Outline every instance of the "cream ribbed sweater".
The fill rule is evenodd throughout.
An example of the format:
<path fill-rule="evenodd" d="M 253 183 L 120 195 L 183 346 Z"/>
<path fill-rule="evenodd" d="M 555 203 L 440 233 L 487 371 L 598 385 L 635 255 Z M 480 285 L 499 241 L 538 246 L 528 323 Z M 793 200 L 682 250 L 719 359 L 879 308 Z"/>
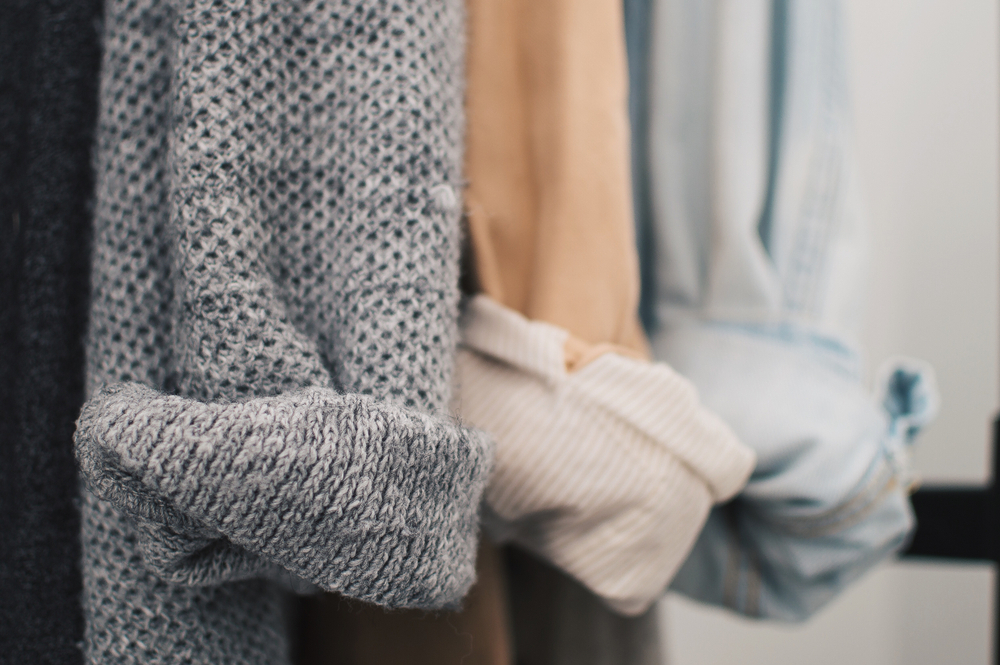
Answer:
<path fill-rule="evenodd" d="M 497 519 L 490 521 L 495 536 L 519 543 L 575 577 L 621 613 L 636 614 L 645 610 L 663 591 L 697 537 L 712 505 L 736 495 L 753 469 L 754 456 L 718 417 L 700 405 L 692 384 L 664 364 L 641 361 L 606 352 L 576 372 L 567 372 L 563 354 L 568 332 L 549 324 L 531 321 L 482 295 L 470 302 L 463 325 L 463 339 L 456 370 L 456 410 L 465 420 L 491 433 L 498 442 L 496 471 L 487 491 L 486 502 Z"/>

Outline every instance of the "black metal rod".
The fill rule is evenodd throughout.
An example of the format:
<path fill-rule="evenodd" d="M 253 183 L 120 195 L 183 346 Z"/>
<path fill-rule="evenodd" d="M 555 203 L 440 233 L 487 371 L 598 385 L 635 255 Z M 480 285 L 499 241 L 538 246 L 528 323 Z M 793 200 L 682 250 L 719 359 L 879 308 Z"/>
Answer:
<path fill-rule="evenodd" d="M 903 557 L 958 561 L 980 561 L 994 563 L 995 581 L 993 612 L 993 662 L 1000 665 L 1000 493 L 997 489 L 996 479 L 1000 477 L 1000 417 L 993 423 L 992 478 L 988 485 L 972 486 L 928 486 L 913 493 L 912 502 L 917 520 L 917 527 L 911 543 L 903 553 Z"/>
<path fill-rule="evenodd" d="M 958 560 L 996 561 L 991 539 L 986 536 L 990 526 L 987 521 L 988 507 L 993 498 L 992 488 L 976 487 L 930 487 L 916 491 L 911 498 L 917 518 L 917 528 L 911 543 L 902 555 L 907 557 L 938 558 Z"/>

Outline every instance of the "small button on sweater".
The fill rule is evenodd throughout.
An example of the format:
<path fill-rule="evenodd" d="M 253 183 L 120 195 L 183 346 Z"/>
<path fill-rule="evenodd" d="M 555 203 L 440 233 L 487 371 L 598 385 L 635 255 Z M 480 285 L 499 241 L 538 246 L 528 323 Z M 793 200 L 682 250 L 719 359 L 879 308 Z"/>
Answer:
<path fill-rule="evenodd" d="M 91 310 L 87 349 L 87 402 L 78 424 L 75 446 L 86 486 L 83 514 L 85 649 L 88 663 L 283 663 L 289 660 L 283 587 L 310 584 L 388 606 L 431 607 L 454 606 L 473 582 L 478 506 L 491 465 L 492 445 L 484 435 L 462 427 L 447 415 L 456 339 L 461 122 L 462 8 L 460 2 L 310 2 L 109 0 L 106 7 L 96 157 L 97 179 Z"/>

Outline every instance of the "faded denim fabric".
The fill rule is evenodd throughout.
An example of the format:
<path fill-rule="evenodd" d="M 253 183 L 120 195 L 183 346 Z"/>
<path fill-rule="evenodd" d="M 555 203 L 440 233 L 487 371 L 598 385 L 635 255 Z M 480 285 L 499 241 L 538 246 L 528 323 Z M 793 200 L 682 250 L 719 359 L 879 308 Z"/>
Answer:
<path fill-rule="evenodd" d="M 850 123 L 841 8 L 836 0 L 651 0 L 651 21 L 626 22 L 631 46 L 649 39 L 649 51 L 632 46 L 635 143 L 646 147 L 635 159 L 637 231 L 645 276 L 642 309 L 656 359 L 670 364 L 697 385 L 704 404 L 718 413 L 759 456 L 758 468 L 738 499 L 714 512 L 672 587 L 688 596 L 754 616 L 798 621 L 810 615 L 853 580 L 904 545 L 915 524 L 907 495 L 910 483 L 905 447 L 935 413 L 938 399 L 931 368 L 917 361 L 901 360 L 885 365 L 875 398 L 863 387 L 857 339 L 864 305 L 866 230 L 859 199 Z"/>

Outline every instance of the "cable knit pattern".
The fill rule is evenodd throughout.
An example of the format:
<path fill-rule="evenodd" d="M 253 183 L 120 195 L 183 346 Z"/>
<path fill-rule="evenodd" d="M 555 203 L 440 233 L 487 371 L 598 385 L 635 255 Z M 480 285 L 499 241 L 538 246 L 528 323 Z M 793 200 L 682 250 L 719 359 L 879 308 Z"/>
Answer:
<path fill-rule="evenodd" d="M 476 507 L 490 462 L 490 444 L 446 417 L 456 337 L 461 122 L 462 8 L 461 0 L 293 0 L 107 0 L 96 156 L 97 187 L 87 381 L 88 404 L 78 426 L 77 448 L 87 484 L 83 520 L 86 649 L 89 662 L 287 663 L 281 595 L 267 578 L 295 575 L 349 594 L 392 605 L 438 606 L 456 602 L 472 580 Z"/>

